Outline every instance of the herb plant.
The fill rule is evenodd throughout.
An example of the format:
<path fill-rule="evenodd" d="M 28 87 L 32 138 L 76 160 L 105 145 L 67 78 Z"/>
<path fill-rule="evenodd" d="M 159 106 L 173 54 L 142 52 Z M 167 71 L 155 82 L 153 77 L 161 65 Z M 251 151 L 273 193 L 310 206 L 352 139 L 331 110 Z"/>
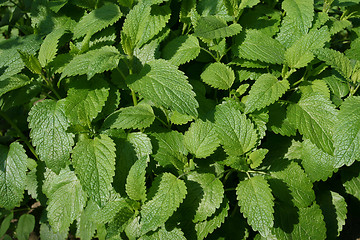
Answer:
<path fill-rule="evenodd" d="M 45 239 L 64 239 L 77 237 L 81 239 L 310 239 L 350 239 L 349 227 L 356 230 L 360 205 L 360 154 L 360 0 L 83 0 L 8 0 L 0 4 L 0 219 L 0 239 L 28 239 L 30 234 Z"/>

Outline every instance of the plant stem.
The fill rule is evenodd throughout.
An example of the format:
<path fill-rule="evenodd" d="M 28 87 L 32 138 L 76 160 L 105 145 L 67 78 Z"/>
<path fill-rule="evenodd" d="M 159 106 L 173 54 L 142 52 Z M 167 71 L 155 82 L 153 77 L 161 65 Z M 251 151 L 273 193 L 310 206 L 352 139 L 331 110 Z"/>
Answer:
<path fill-rule="evenodd" d="M 136 106 L 138 104 L 136 95 L 135 91 L 131 90 L 131 93 L 134 106 Z"/>
<path fill-rule="evenodd" d="M 26 137 L 21 131 L 15 123 L 2 111 L 0 111 L 0 116 L 2 117 L 15 129 L 19 136 L 22 141 L 24 141 L 24 142 L 35 157 L 38 161 L 39 159 L 39 158 L 35 151 L 35 150 Z"/>
<path fill-rule="evenodd" d="M 201 47 L 201 51 L 202 50 L 206 52 L 210 55 L 212 56 L 210 57 L 214 57 L 213 58 L 216 62 L 220 62 L 219 61 L 210 51 L 206 49 Z"/>

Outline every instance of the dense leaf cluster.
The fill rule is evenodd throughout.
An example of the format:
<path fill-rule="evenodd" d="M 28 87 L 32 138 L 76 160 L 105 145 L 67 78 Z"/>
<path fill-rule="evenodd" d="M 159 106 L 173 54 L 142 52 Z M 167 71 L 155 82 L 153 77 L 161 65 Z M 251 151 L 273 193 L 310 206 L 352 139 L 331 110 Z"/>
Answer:
<path fill-rule="evenodd" d="M 357 230 L 354 216 L 360 207 L 360 109 L 360 0 L 354 0 L 48 0 L 8 0 L 0 4 L 0 239 L 28 239 L 30 234 L 46 239 L 62 239 L 77 237 L 81 239 L 281 239 L 332 239 L 349 237 L 348 227 Z"/>

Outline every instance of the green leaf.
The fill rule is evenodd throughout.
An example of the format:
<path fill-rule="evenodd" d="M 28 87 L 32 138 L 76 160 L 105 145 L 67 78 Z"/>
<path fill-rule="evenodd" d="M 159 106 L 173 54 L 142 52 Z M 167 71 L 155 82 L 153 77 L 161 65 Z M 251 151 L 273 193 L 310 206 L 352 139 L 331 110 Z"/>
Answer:
<path fill-rule="evenodd" d="M 173 131 L 165 133 L 157 133 L 152 135 L 157 139 L 159 148 L 153 158 L 162 166 L 169 166 L 174 165 L 177 169 L 182 169 L 187 161 L 186 155 L 188 154 L 187 150 L 184 144 L 184 136 L 180 133 L 176 131 Z"/>
<path fill-rule="evenodd" d="M 17 51 L 22 51 L 28 53 L 26 54 L 34 55 L 39 48 L 42 41 L 43 40 L 36 35 L 30 35 L 22 37 L 17 37 L 1 41 L 0 42 L 0 53 L 1 57 L 0 66 L 1 71 L 0 80 L 1 81 L 10 77 L 18 73 L 23 69 L 25 65 L 21 58 L 20 53 Z"/>
<path fill-rule="evenodd" d="M 286 12 L 286 16 L 284 17 L 280 31 L 277 38 L 285 47 L 289 47 L 303 35 L 307 33 L 309 28 L 312 26 L 312 22 L 314 17 L 314 0 L 284 0 L 282 4 L 282 9 Z"/>
<path fill-rule="evenodd" d="M 107 99 L 109 95 L 109 87 L 106 81 L 101 78 L 94 78 L 89 81 L 83 79 L 79 79 L 71 84 L 68 91 L 68 95 L 64 101 L 64 107 L 65 113 L 71 124 L 74 125 L 90 126 L 91 121 L 96 118 L 101 111 L 104 106 Z"/>
<path fill-rule="evenodd" d="M 352 72 L 352 68 L 350 60 L 342 53 L 332 49 L 327 48 L 323 48 L 321 49 L 317 49 L 313 51 L 316 55 L 318 59 L 325 62 L 340 73 L 343 76 L 348 79 L 350 79 Z"/>
<path fill-rule="evenodd" d="M 60 28 L 58 29 L 53 31 L 46 36 L 40 48 L 38 58 L 40 63 L 42 67 L 44 67 L 54 59 L 57 53 L 58 47 L 58 42 L 61 37 L 65 32 L 65 28 Z"/>
<path fill-rule="evenodd" d="M 350 168 L 343 172 L 340 172 L 343 174 L 341 174 L 343 185 L 345 189 L 346 193 L 347 193 L 353 196 L 359 200 L 360 200 L 360 172 L 358 169 L 360 168 L 355 169 L 357 168 L 352 169 Z"/>
<path fill-rule="evenodd" d="M 103 128 L 113 128 L 126 129 L 131 128 L 136 129 L 140 129 L 149 127 L 153 122 L 155 120 L 155 116 L 153 110 L 151 106 L 145 103 L 141 103 L 135 106 L 126 107 L 114 112 L 104 120 Z"/>
<path fill-rule="evenodd" d="M 4 236 L 8 230 L 10 226 L 11 220 L 12 220 L 14 216 L 13 212 L 11 212 L 2 220 L 0 228 L 0 236 Z"/>
<path fill-rule="evenodd" d="M 110 194 L 110 190 L 112 189 L 113 176 L 115 175 L 115 145 L 112 139 L 105 135 L 98 135 L 100 136 L 93 139 L 85 139 L 78 142 L 73 150 L 73 165 L 76 173 L 84 189 L 88 194 L 90 198 L 96 202 L 101 207 L 107 200 Z"/>
<path fill-rule="evenodd" d="M 25 75 L 19 74 L 3 80 L 0 80 L 0 97 L 6 93 L 11 91 L 22 87 L 30 83 L 30 79 Z"/>
<path fill-rule="evenodd" d="M 251 150 L 255 145 L 258 139 L 256 131 L 252 122 L 243 114 L 238 110 L 223 104 L 216 107 L 215 116 L 215 128 L 221 143 L 223 146 L 226 153 L 231 156 L 239 156 Z"/>
<path fill-rule="evenodd" d="M 126 184 L 125 186 L 126 192 L 130 199 L 144 202 L 146 199 L 146 169 L 147 165 L 150 160 L 149 156 L 148 155 L 144 156 L 143 156 L 136 161 L 132 166 L 129 171 L 129 173 L 127 177 Z"/>
<path fill-rule="evenodd" d="M 245 39 L 242 41 L 237 40 L 234 46 L 234 50 L 236 55 L 243 58 L 250 60 L 257 60 L 268 63 L 275 64 L 282 64 L 284 61 L 285 48 L 276 40 L 272 38 L 266 34 L 258 30 L 251 29 L 246 31 L 245 35 Z"/>
<path fill-rule="evenodd" d="M 259 110 L 273 103 L 279 99 L 290 87 L 289 81 L 285 79 L 280 81 L 277 78 L 271 74 L 263 74 L 258 78 L 252 86 L 248 97 L 246 101 L 245 113 L 250 113 L 256 110 Z"/>
<path fill-rule="evenodd" d="M 327 178 L 331 177 L 334 171 L 336 170 L 335 165 L 336 158 L 323 151 L 317 147 L 308 140 L 304 140 L 302 144 L 302 151 L 301 155 L 302 164 L 306 173 L 313 182 L 321 180 L 325 181 Z"/>
<path fill-rule="evenodd" d="M 145 234 L 150 231 L 155 231 L 159 227 L 164 224 L 167 220 L 174 212 L 178 208 L 180 204 L 184 199 L 187 192 L 186 187 L 184 181 L 176 177 L 170 173 L 164 173 L 155 179 L 155 182 L 150 190 L 148 197 L 153 196 L 142 207 L 140 213 L 141 218 L 140 222 L 141 230 L 141 235 Z"/>
<path fill-rule="evenodd" d="M 92 218 L 94 214 L 99 208 L 97 204 L 90 200 L 87 204 L 86 208 L 85 208 L 77 222 L 77 226 L 76 237 L 78 237 L 83 240 L 91 240 L 93 237 L 95 233 L 96 228 L 96 224 L 93 220 Z"/>
<path fill-rule="evenodd" d="M 334 127 L 337 122 L 337 112 L 334 105 L 327 99 L 323 95 L 315 94 L 303 96 L 297 104 L 290 105 L 288 108 L 288 115 L 290 123 L 294 125 L 299 131 L 302 134 L 318 147 L 328 154 L 333 155 L 334 148 L 333 143 L 333 131 Z"/>
<path fill-rule="evenodd" d="M 241 0 L 241 2 L 239 6 L 240 9 L 249 8 L 251 8 L 256 5 L 261 1 L 259 0 Z"/>
<path fill-rule="evenodd" d="M 335 239 L 339 237 L 345 223 L 347 212 L 347 204 L 344 198 L 339 194 L 335 192 L 331 191 L 323 191 L 319 198 L 320 207 L 324 216 L 324 220 L 326 224 L 327 234 L 327 239 Z"/>
<path fill-rule="evenodd" d="M 67 132 L 68 125 L 70 125 L 65 115 L 63 101 L 45 100 L 40 102 L 39 102 L 31 108 L 28 119 L 30 131 L 30 135 L 33 145 L 36 146 L 36 152 L 39 156 L 41 160 L 45 161 L 47 167 L 59 174 L 60 169 L 65 167 L 69 159 L 71 149 L 74 144 L 73 135 Z"/>
<path fill-rule="evenodd" d="M 185 236 L 184 238 L 184 233 L 180 230 L 181 229 L 175 228 L 170 231 L 166 230 L 166 228 L 160 228 L 159 230 L 155 232 L 150 235 L 145 235 L 139 238 L 139 240 L 160 240 L 158 239 L 165 240 L 186 240 Z"/>
<path fill-rule="evenodd" d="M 267 182 L 263 177 L 259 176 L 255 176 L 250 178 L 243 181 L 240 181 L 236 189 L 237 198 L 240 209 L 247 221 L 254 231 L 259 231 L 261 235 L 265 237 L 269 234 L 270 230 L 273 226 L 274 222 L 273 210 L 274 204 L 274 199 L 271 193 L 271 190 Z"/>
<path fill-rule="evenodd" d="M 42 68 L 38 59 L 32 54 L 30 54 L 24 51 L 24 52 L 19 50 L 18 52 L 19 52 L 21 58 L 25 65 L 32 73 L 40 75 L 42 74 Z"/>
<path fill-rule="evenodd" d="M 191 35 L 184 35 L 176 38 L 171 41 L 166 45 L 162 51 L 162 58 L 169 60 L 170 63 L 177 66 L 181 65 L 190 61 L 194 59 L 198 56 L 200 52 L 200 48 L 198 39 L 195 37 Z"/>
<path fill-rule="evenodd" d="M 291 47 L 286 50 L 285 55 L 286 62 L 288 63 L 289 67 L 296 68 L 300 68 L 304 67 L 314 59 L 314 55 L 311 50 L 323 48 L 326 42 L 330 42 L 330 35 L 327 27 L 323 27 L 318 30 L 313 30 L 299 38 Z"/>
<path fill-rule="evenodd" d="M 223 20 L 215 16 L 206 16 L 199 19 L 196 26 L 195 27 L 194 32 L 194 36 L 200 37 L 206 39 L 219 39 L 236 35 L 237 34 L 242 30 L 242 28 L 239 24 L 235 23 L 234 23 L 229 26 L 227 25 L 226 21 Z"/>
<path fill-rule="evenodd" d="M 254 169 L 260 166 L 262 162 L 269 150 L 267 149 L 256 149 L 256 150 L 250 153 L 249 157 L 250 163 L 250 167 Z"/>
<path fill-rule="evenodd" d="M 316 93 L 323 95 L 326 99 L 330 99 L 331 96 L 330 93 L 329 89 L 325 81 L 321 80 L 315 80 L 310 82 L 304 81 L 299 87 L 299 88 L 304 96 L 305 95 Z"/>
<path fill-rule="evenodd" d="M 19 240 L 28 240 L 29 238 L 30 233 L 34 230 L 35 224 L 35 219 L 34 215 L 28 214 L 24 214 L 20 216 L 17 226 L 16 231 L 16 235 Z"/>
<path fill-rule="evenodd" d="M 198 239 L 201 240 L 207 237 L 207 235 L 213 232 L 213 231 L 221 226 L 221 224 L 225 222 L 225 218 L 228 216 L 228 212 L 230 208 L 228 200 L 225 197 L 224 200 L 220 206 L 217 210 L 211 217 L 204 221 L 196 223 L 195 227 L 196 233 Z"/>
<path fill-rule="evenodd" d="M 231 88 L 231 87 L 235 80 L 235 75 L 233 70 L 229 67 L 222 63 L 218 62 L 216 63 L 212 63 L 205 68 L 200 77 L 201 77 L 202 81 L 215 88 L 221 89 L 224 90 Z"/>
<path fill-rule="evenodd" d="M 116 5 L 111 3 L 107 3 L 101 7 L 96 9 L 92 11 L 88 14 L 84 15 L 74 28 L 74 39 L 80 38 L 86 34 L 90 36 L 99 31 L 114 23 L 119 20 L 122 15 L 120 8 Z"/>
<path fill-rule="evenodd" d="M 66 77 L 71 76 L 86 74 L 88 79 L 92 78 L 96 73 L 101 73 L 105 71 L 111 70 L 117 67 L 119 62 L 120 56 L 119 52 L 115 47 L 111 46 L 104 46 L 102 48 L 86 52 L 86 53 L 75 56 L 64 68 L 60 79 L 62 79 Z"/>
<path fill-rule="evenodd" d="M 360 118 L 359 114 L 360 108 L 360 96 L 353 96 L 347 98 L 343 103 L 340 108 L 338 116 L 339 121 L 335 128 L 334 135 L 334 142 L 335 150 L 334 154 L 336 158 L 334 167 L 338 168 L 344 165 L 350 166 L 355 160 L 359 160 L 360 156 Z"/>
<path fill-rule="evenodd" d="M 214 124 L 208 121 L 204 122 L 200 120 L 196 120 L 198 121 L 193 122 L 189 128 L 185 133 L 184 137 L 184 141 L 185 145 L 191 154 L 198 158 L 205 158 L 211 155 L 216 149 L 219 145 L 219 139 L 216 133 Z"/>
<path fill-rule="evenodd" d="M 326 239 L 326 228 L 321 209 L 317 204 L 314 204 L 310 207 L 304 208 L 300 208 L 298 214 L 299 216 L 298 223 L 294 225 L 291 233 L 287 233 L 279 228 L 275 228 L 275 234 L 278 239 L 291 240 L 302 240 L 306 239 L 311 240 L 321 240 Z"/>
<path fill-rule="evenodd" d="M 121 42 L 125 53 L 132 56 L 135 47 L 141 48 L 140 47 L 149 41 L 161 31 L 166 25 L 170 18 L 171 13 L 170 9 L 168 5 L 162 6 L 152 6 L 145 2 L 140 2 L 130 10 L 126 17 L 125 21 L 123 25 L 121 36 L 122 36 Z"/>
<path fill-rule="evenodd" d="M 20 204 L 21 199 L 22 201 L 25 185 L 27 165 L 27 156 L 22 146 L 17 142 L 11 143 L 9 148 L 2 145 L 0 145 L 0 196 L 1 194 L 0 203 L 0 207 L 7 209 L 12 209 Z"/>
<path fill-rule="evenodd" d="M 290 193 L 293 198 L 292 200 L 296 206 L 300 208 L 303 207 L 308 207 L 315 199 L 315 194 L 312 188 L 313 186 L 310 180 L 302 168 L 295 162 L 291 162 L 286 168 L 279 171 L 275 171 L 271 172 L 271 176 L 276 179 L 278 179 L 284 182 L 290 191 Z M 279 192 L 280 196 L 277 197 L 284 200 L 286 203 L 288 199 L 284 198 L 281 193 L 281 190 L 277 191 L 274 191 L 274 196 L 276 192 Z"/>
<path fill-rule="evenodd" d="M 67 168 L 62 169 L 58 175 L 53 172 L 49 170 L 45 173 L 45 180 L 42 188 L 44 193 L 48 198 L 47 206 L 46 208 L 47 212 L 47 216 L 49 220 L 53 232 L 61 232 L 68 231 L 71 223 L 80 216 L 86 203 L 87 196 L 74 172 Z"/>
<path fill-rule="evenodd" d="M 54 232 L 52 228 L 50 227 L 48 223 L 42 223 L 40 227 L 40 239 L 45 240 L 63 240 L 67 238 L 68 236 L 68 230 L 64 230 L 60 232 Z"/>
<path fill-rule="evenodd" d="M 139 74 L 128 77 L 127 80 L 130 88 L 140 93 L 145 98 L 149 99 L 157 105 L 172 109 L 184 114 L 188 114 L 197 118 L 197 111 L 196 109 L 199 105 L 195 98 L 195 94 L 192 90 L 192 86 L 188 83 L 187 78 L 182 72 L 165 60 L 156 60 L 145 65 Z"/>
<path fill-rule="evenodd" d="M 224 195 L 224 188 L 222 182 L 213 174 L 207 173 L 203 173 L 191 172 L 187 177 L 186 185 L 188 193 L 186 198 L 183 204 L 184 208 L 183 212 L 189 212 L 194 213 L 192 220 L 192 222 L 196 223 L 204 221 L 209 217 L 213 215 L 220 206 L 223 201 Z"/>

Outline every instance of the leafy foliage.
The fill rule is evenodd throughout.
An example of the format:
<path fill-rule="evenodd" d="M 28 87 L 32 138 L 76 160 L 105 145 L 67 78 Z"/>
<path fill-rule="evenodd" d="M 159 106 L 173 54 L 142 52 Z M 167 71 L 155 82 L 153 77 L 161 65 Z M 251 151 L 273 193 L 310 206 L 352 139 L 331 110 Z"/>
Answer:
<path fill-rule="evenodd" d="M 354 239 L 358 234 L 360 187 L 360 114 L 359 0 L 316 1 L 312 0 L 98 0 L 38 0 L 11 0 L 0 3 L 0 239 L 145 239 Z"/>

